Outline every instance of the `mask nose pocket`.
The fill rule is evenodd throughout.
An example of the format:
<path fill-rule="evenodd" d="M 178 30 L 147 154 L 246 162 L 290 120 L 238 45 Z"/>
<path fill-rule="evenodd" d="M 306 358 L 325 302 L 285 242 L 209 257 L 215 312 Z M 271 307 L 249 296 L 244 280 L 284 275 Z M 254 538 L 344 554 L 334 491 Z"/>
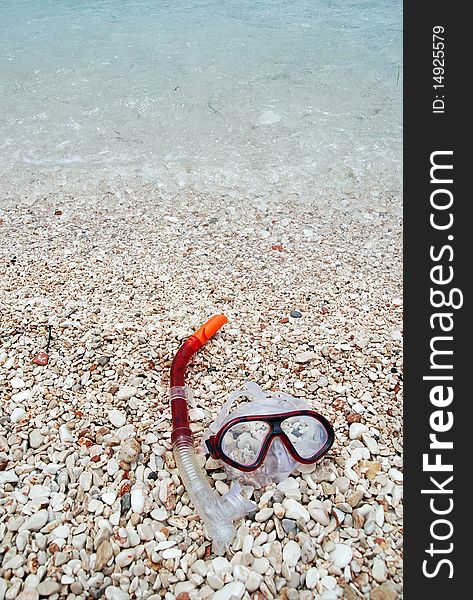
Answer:
<path fill-rule="evenodd" d="M 287 478 L 296 467 L 298 463 L 293 459 L 280 439 L 276 437 L 272 441 L 264 462 L 264 468 L 266 476 L 271 480 L 277 482 L 277 483 Z"/>

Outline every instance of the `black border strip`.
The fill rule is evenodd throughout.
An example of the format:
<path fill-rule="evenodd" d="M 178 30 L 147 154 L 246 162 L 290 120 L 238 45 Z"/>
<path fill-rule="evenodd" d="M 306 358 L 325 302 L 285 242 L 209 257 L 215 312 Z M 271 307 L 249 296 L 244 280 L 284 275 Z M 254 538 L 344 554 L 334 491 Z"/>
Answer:
<path fill-rule="evenodd" d="M 473 587 L 470 581 L 470 550 L 462 547 L 471 539 L 473 511 L 470 442 L 473 435 L 468 429 L 472 388 L 469 373 L 469 340 L 473 329 L 468 307 L 467 279 L 471 272 L 470 261 L 473 253 L 469 244 L 468 216 L 472 193 L 466 189 L 467 160 L 471 151 L 464 151 L 461 141 L 472 125 L 466 108 L 471 77 L 468 65 L 471 54 L 466 15 L 461 13 L 462 3 L 434 2 L 405 2 L 404 7 L 404 244 L 405 326 L 405 512 L 404 567 L 405 599 L 439 599 L 471 597 Z M 435 26 L 444 27 L 444 88 L 433 89 L 434 46 L 433 31 Z M 463 306 L 457 309 L 445 307 L 434 308 L 431 303 L 431 288 L 443 290 L 447 294 L 455 287 L 463 293 Z M 429 449 L 430 435 L 436 433 L 432 427 L 449 421 L 449 412 L 453 421 L 452 428 L 437 434 L 437 439 L 453 443 L 453 449 Z M 434 386 L 441 386 L 442 394 L 446 395 L 448 386 L 452 386 L 453 400 L 445 407 L 433 406 L 430 393 Z M 431 464 L 439 453 L 442 464 L 454 466 L 451 472 L 429 472 L 423 468 L 423 456 L 427 452 Z M 429 320 L 436 311 L 452 314 L 452 332 L 440 332 L 440 319 Z M 452 171 L 438 169 L 431 184 L 431 154 L 437 151 L 449 151 L 453 154 L 435 154 L 434 162 L 454 165 Z M 429 221 L 433 212 L 435 219 L 447 221 L 451 212 L 454 221 L 448 230 L 436 230 Z M 432 356 L 431 344 L 434 337 L 443 335 L 454 338 L 434 340 L 434 348 L 452 350 L 453 354 Z M 451 208 L 439 211 L 431 206 L 432 192 L 434 200 L 447 203 L 450 193 L 453 199 Z M 442 98 L 445 102 L 444 112 L 433 113 L 433 101 Z M 434 284 L 431 276 L 444 279 L 453 273 L 452 283 Z M 452 365 L 452 369 L 432 369 L 432 360 L 437 364 Z M 431 380 L 423 376 L 451 376 L 453 380 Z M 432 509 L 443 510 L 450 510 L 446 515 L 435 515 Z M 431 478 L 451 493 L 441 493 Z M 439 519 L 449 521 L 453 529 L 446 522 L 433 524 Z M 447 538 L 436 541 L 431 532 L 438 536 Z M 438 182 L 452 177 L 453 183 Z M 442 416 L 432 417 L 434 412 L 440 410 Z M 441 269 L 431 272 L 432 268 L 440 265 Z M 439 493 L 421 493 L 433 489 Z M 448 316 L 442 323 L 447 326 Z"/>

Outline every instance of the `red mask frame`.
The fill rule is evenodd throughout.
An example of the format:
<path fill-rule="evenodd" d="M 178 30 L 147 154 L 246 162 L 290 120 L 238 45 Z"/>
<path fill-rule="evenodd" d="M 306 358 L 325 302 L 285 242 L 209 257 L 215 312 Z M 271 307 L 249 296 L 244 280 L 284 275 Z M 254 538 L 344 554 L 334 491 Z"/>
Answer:
<path fill-rule="evenodd" d="M 241 471 L 250 472 L 260 468 L 274 439 L 280 439 L 291 456 L 297 461 L 303 464 L 312 464 L 322 457 L 329 450 L 333 444 L 335 436 L 333 428 L 327 419 L 315 411 L 311 410 L 295 410 L 287 413 L 272 415 L 256 415 L 236 417 L 225 424 L 216 434 L 209 437 L 205 442 L 211 457 L 217 459 Z M 271 427 L 266 434 L 255 461 L 249 465 L 244 465 L 235 461 L 225 454 L 223 447 L 223 440 L 225 435 L 231 427 L 238 423 L 250 422 L 253 421 L 263 421 Z M 282 430 L 281 425 L 284 420 L 296 416 L 308 416 L 316 419 L 323 427 L 327 434 L 327 441 L 311 457 L 303 457 L 299 454 L 286 433 Z"/>

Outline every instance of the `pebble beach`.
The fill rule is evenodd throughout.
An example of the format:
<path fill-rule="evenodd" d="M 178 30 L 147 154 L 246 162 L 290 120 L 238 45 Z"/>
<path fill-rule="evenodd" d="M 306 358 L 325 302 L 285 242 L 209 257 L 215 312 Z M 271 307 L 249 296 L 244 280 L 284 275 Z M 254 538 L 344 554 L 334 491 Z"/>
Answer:
<path fill-rule="evenodd" d="M 189 188 L 167 194 L 149 182 L 114 179 L 80 187 L 32 178 L 25 186 L 4 185 L 0 212 L 0 600 L 93 600 L 194 600 L 207 599 L 394 600 L 402 597 L 402 243 L 400 190 L 353 195 L 340 189 L 314 192 L 314 202 L 295 195 L 251 195 L 237 202 L 231 194 L 202 195 Z M 303 466 L 284 482 L 261 490 L 245 487 L 244 492 L 259 508 L 237 525 L 237 535 L 228 554 L 215 556 L 181 482 L 171 452 L 171 424 L 168 392 L 170 363 L 180 343 L 214 313 L 226 313 L 230 322 L 193 360 L 186 379 L 194 394 L 190 415 L 197 443 L 229 394 L 251 379 L 267 390 L 280 390 L 301 397 L 333 423 L 336 437 L 331 451 L 316 465 Z M 218 494 L 227 493 L 230 484 L 221 463 L 201 453 L 201 462 Z"/>

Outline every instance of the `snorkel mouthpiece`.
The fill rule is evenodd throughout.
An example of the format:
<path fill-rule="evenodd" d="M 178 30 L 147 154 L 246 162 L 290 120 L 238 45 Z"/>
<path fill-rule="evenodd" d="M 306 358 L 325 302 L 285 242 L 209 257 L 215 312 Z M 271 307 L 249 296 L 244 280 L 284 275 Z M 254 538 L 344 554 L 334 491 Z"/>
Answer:
<path fill-rule="evenodd" d="M 228 549 L 236 533 L 233 523 L 256 509 L 256 504 L 244 498 L 240 493 L 241 487 L 236 483 L 225 496 L 219 496 L 212 488 L 198 464 L 194 448 L 194 440 L 189 426 L 188 405 L 189 390 L 184 385 L 185 370 L 190 358 L 228 321 L 224 315 L 215 315 L 196 332 L 187 339 L 178 351 L 172 363 L 170 396 L 173 427 L 172 435 L 173 451 L 179 473 L 191 500 L 204 525 L 205 534 L 212 540 L 215 553 L 222 554 Z"/>
<path fill-rule="evenodd" d="M 191 500 L 204 525 L 204 530 L 207 537 L 212 540 L 214 552 L 219 555 L 228 550 L 236 533 L 233 523 L 256 509 L 256 505 L 252 502 L 245 499 L 240 493 L 240 485 L 236 484 L 223 496 L 219 496 L 211 487 L 206 477 L 200 468 L 194 450 L 193 443 L 187 443 L 182 440 L 173 444 L 174 454 L 179 473 Z"/>

